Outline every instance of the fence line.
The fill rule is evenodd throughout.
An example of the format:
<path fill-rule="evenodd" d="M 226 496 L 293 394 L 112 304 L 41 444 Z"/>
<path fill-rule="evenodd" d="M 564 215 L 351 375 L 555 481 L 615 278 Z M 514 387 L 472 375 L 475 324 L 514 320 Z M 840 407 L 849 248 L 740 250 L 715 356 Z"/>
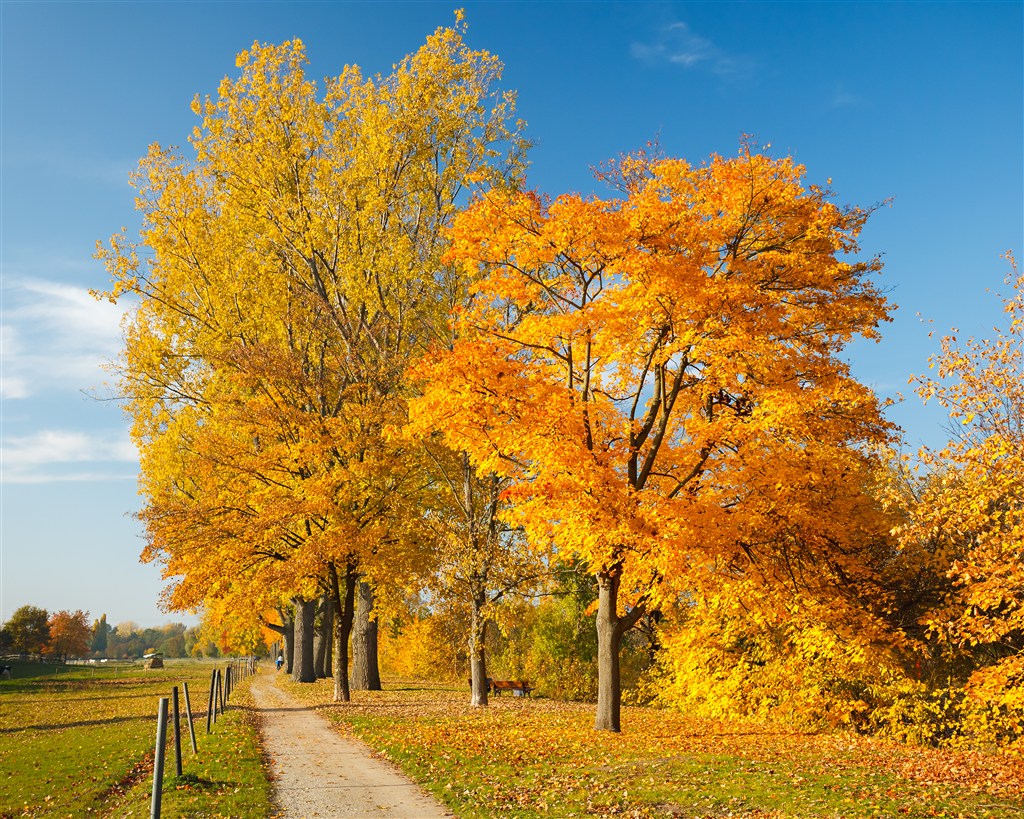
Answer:
<path fill-rule="evenodd" d="M 223 675 L 218 667 L 214 669 L 211 676 L 207 713 L 207 734 L 211 733 L 211 720 L 216 723 L 218 710 L 223 714 L 232 690 L 243 679 L 256 673 L 258 662 L 256 657 L 229 660 Z M 158 704 L 157 727 L 150 815 L 151 819 L 160 819 L 161 811 L 164 765 L 167 742 L 168 697 L 161 697 Z M 180 733 L 179 686 L 173 686 L 170 699 L 173 704 L 171 709 L 176 771 L 178 778 L 183 775 Z M 188 684 L 183 682 L 186 715 L 193 753 L 199 754 L 193 723 Z"/>

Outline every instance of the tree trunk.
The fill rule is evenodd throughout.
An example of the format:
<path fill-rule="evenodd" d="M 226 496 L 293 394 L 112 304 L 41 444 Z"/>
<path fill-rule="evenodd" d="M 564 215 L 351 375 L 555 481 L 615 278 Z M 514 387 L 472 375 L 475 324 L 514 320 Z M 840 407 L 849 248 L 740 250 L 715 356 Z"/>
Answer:
<path fill-rule="evenodd" d="M 287 674 L 291 674 L 294 667 L 294 649 L 295 645 L 294 620 L 294 616 L 290 616 L 285 620 L 286 628 L 283 634 L 284 652 L 284 669 Z"/>
<path fill-rule="evenodd" d="M 623 635 L 637 624 L 640 618 L 649 611 L 646 598 L 642 598 L 625 614 L 619 616 L 617 607 L 621 581 L 621 565 L 617 565 L 597 575 L 598 589 L 598 610 L 596 618 L 596 625 L 598 640 L 598 698 L 596 711 L 595 730 L 620 731 L 621 689 L 620 664 L 620 649 Z"/>
<path fill-rule="evenodd" d="M 328 648 L 333 639 L 333 633 L 331 613 L 333 607 L 329 595 L 325 595 L 320 599 L 318 609 L 314 640 L 314 673 L 317 679 L 327 678 L 326 664 Z"/>
<path fill-rule="evenodd" d="M 281 648 L 280 650 L 285 662 L 284 669 L 287 673 L 291 675 L 293 659 L 293 642 L 294 622 L 292 617 L 282 608 L 278 607 L 277 612 L 282 622 L 280 626 L 269 622 L 263 621 L 267 627 L 281 635 Z M 276 661 L 277 654 L 275 652 L 274 659 Z"/>
<path fill-rule="evenodd" d="M 295 655 L 292 674 L 292 678 L 295 682 L 306 683 L 315 682 L 313 645 L 314 641 L 314 625 L 316 606 L 316 600 L 307 601 L 296 596 L 292 601 L 295 607 L 295 626 L 294 649 Z"/>
<path fill-rule="evenodd" d="M 472 596 L 471 619 L 471 630 L 469 644 L 471 683 L 471 705 L 475 707 L 488 707 L 488 690 L 486 664 L 485 639 L 486 635 L 486 620 L 483 612 L 483 608 L 486 601 L 486 591 L 481 588 L 474 588 Z"/>
<path fill-rule="evenodd" d="M 469 645 L 471 696 L 471 706 L 484 707 L 488 705 L 488 698 L 485 651 L 485 633 L 486 623 L 483 612 L 486 601 L 486 573 L 476 570 L 470 578 L 471 617 Z M 484 545 L 489 547 L 494 545 L 495 508 L 496 493 L 492 490 L 487 527 L 484 533 L 479 532 L 473 479 L 475 473 L 468 454 L 465 450 L 461 453 L 463 477 L 463 507 L 467 522 L 467 549 L 470 554 L 477 556 L 481 553 L 481 539 L 484 538 Z"/>
<path fill-rule="evenodd" d="M 347 563 L 344 578 L 344 591 L 341 586 L 342 581 L 339 577 L 336 564 L 330 563 L 329 570 L 333 603 L 338 614 L 335 619 L 334 662 L 334 692 L 333 701 L 338 702 L 347 702 L 351 700 L 348 664 L 349 659 L 348 647 L 354 616 L 354 607 L 355 587 L 357 579 L 356 564 Z"/>
<path fill-rule="evenodd" d="M 325 654 L 324 667 L 325 677 L 333 677 L 333 660 L 334 638 L 335 606 L 330 594 L 326 595 L 328 603 L 325 614 L 328 621 L 324 631 L 325 637 Z"/>
<path fill-rule="evenodd" d="M 360 581 L 357 586 L 357 593 L 352 634 L 352 650 L 353 662 L 351 686 L 356 690 L 381 690 L 378 660 L 378 623 L 372 612 L 374 604 L 373 589 L 368 583 Z"/>

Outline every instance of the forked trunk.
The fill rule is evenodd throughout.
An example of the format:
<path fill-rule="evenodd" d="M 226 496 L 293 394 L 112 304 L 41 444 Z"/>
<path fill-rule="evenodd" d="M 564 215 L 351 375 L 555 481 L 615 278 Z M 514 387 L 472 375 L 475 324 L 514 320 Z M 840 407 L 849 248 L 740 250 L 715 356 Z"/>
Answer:
<path fill-rule="evenodd" d="M 332 596 L 335 608 L 338 613 L 335 619 L 334 664 L 334 692 L 333 701 L 338 702 L 349 702 L 351 698 L 348 663 L 349 659 L 348 647 L 354 616 L 354 601 L 357 578 L 356 565 L 347 563 L 344 576 L 339 578 L 336 564 L 331 563 L 329 569 Z"/>
<path fill-rule="evenodd" d="M 471 681 L 471 705 L 482 707 L 488 705 L 488 690 L 486 664 L 485 639 L 486 635 L 486 620 L 483 612 L 483 608 L 486 598 L 484 593 L 474 592 L 472 601 L 471 618 L 471 628 L 469 646 Z"/>
<path fill-rule="evenodd" d="M 298 597 L 292 599 L 295 609 L 295 634 L 294 645 L 295 657 L 293 667 L 292 678 L 295 682 L 306 683 L 315 682 L 316 677 L 314 671 L 314 624 L 316 608 L 316 600 L 307 601 Z"/>
<path fill-rule="evenodd" d="M 351 687 L 355 690 L 365 690 L 380 691 L 381 687 L 378 660 L 378 624 L 373 612 L 374 601 L 372 588 L 368 583 L 360 581 L 357 586 L 357 592 L 352 635 L 352 653 L 353 661 Z"/>

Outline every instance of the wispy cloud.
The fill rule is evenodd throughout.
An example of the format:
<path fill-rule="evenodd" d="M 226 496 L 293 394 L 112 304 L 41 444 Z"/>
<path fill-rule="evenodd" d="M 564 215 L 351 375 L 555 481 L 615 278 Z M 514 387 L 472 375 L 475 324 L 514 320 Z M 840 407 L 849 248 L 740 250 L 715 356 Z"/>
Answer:
<path fill-rule="evenodd" d="M 859 108 L 865 106 L 865 100 L 861 97 L 848 91 L 842 87 L 838 87 L 833 92 L 828 102 L 828 108 L 833 110 L 840 109 Z"/>
<path fill-rule="evenodd" d="M 6 400 L 19 400 L 55 390 L 78 391 L 96 386 L 106 378 L 102 365 L 116 356 L 121 342 L 121 325 L 125 307 L 95 300 L 85 288 L 41 279 L 4 279 L 3 286 L 3 323 L 0 327 L 0 364 L 2 368 L 0 395 Z"/>
<path fill-rule="evenodd" d="M 666 63 L 687 68 L 707 70 L 723 79 L 739 81 L 745 79 L 753 74 L 753 63 L 749 58 L 730 54 L 709 39 L 692 30 L 686 22 L 676 21 L 661 27 L 649 42 L 632 42 L 631 53 L 634 58 L 649 63 Z"/>
<path fill-rule="evenodd" d="M 136 469 L 124 468 L 129 464 L 138 465 L 137 451 L 125 432 L 109 433 L 89 433 L 67 430 L 42 430 L 25 435 L 7 437 L 0 442 L 0 480 L 4 483 L 35 483 L 57 481 L 74 481 L 134 477 Z"/>

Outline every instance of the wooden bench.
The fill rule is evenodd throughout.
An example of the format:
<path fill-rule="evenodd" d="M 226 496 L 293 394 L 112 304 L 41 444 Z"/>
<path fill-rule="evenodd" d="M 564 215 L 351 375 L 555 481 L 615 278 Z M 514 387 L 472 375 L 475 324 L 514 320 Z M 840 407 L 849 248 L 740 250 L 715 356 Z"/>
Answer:
<path fill-rule="evenodd" d="M 490 680 L 490 687 L 496 697 L 503 691 L 512 691 L 515 696 L 529 696 L 533 688 L 524 681 Z"/>

